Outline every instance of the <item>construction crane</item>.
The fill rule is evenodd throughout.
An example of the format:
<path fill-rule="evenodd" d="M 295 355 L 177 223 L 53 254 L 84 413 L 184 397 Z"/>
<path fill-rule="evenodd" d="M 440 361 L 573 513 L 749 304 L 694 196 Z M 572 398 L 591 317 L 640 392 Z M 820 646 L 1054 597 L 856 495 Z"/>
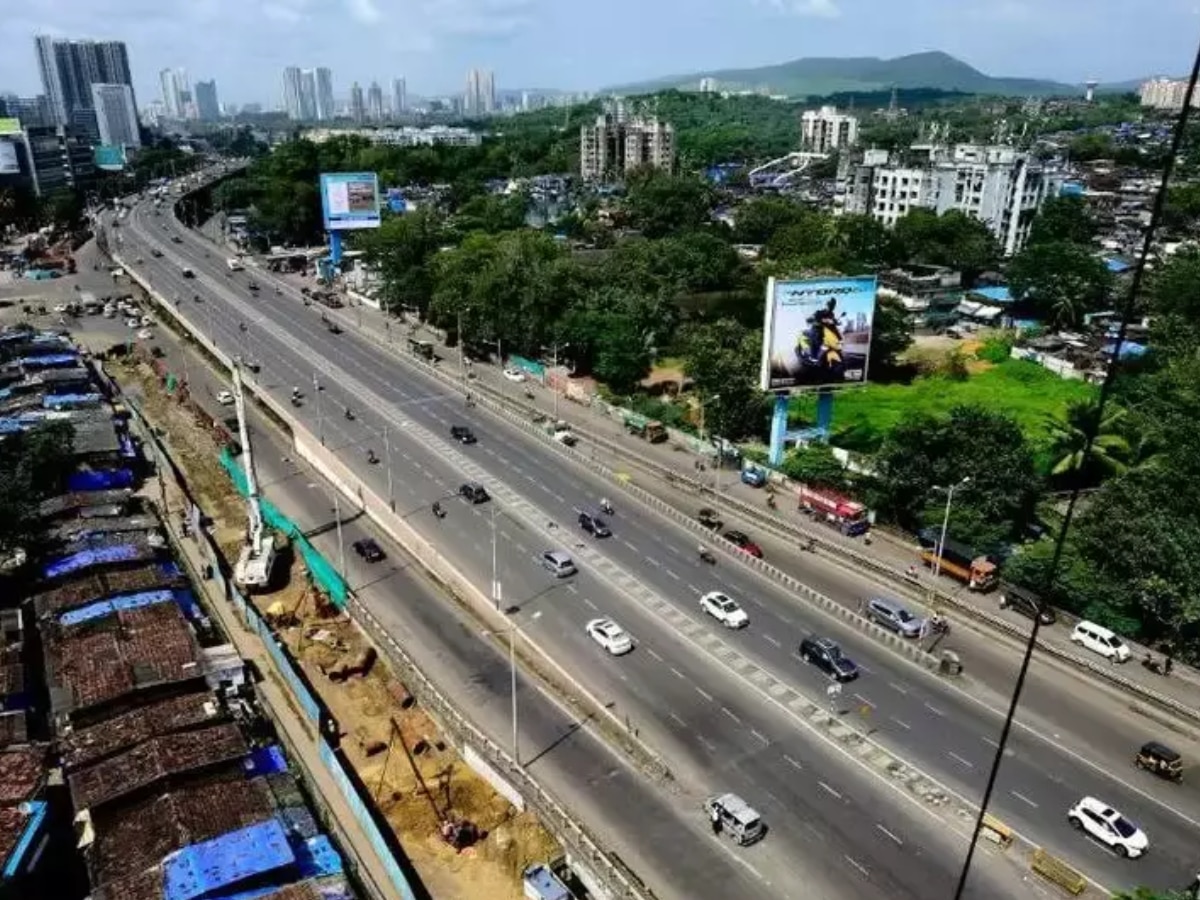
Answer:
<path fill-rule="evenodd" d="M 246 542 L 241 551 L 234 570 L 235 583 L 245 590 L 260 590 L 269 586 L 276 555 L 273 536 L 265 532 L 251 444 L 249 439 L 243 387 L 239 364 L 235 362 L 231 368 L 233 392 L 239 432 L 239 439 L 244 452 L 242 456 L 247 486 L 248 525 Z"/>

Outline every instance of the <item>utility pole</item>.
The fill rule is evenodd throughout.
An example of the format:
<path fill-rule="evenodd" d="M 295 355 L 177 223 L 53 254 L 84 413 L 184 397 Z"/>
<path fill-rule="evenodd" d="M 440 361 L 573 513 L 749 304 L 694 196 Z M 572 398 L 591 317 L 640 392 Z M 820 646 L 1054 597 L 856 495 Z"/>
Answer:
<path fill-rule="evenodd" d="M 320 395 L 320 386 L 315 371 L 312 376 L 312 380 L 314 399 L 316 409 L 317 423 L 320 443 L 323 447 L 326 444 L 321 410 Z"/>
<path fill-rule="evenodd" d="M 497 505 L 493 499 L 491 514 L 491 555 L 492 577 L 492 595 L 495 608 L 499 612 L 502 596 L 502 587 L 498 578 L 497 549 L 496 522 Z"/>
<path fill-rule="evenodd" d="M 395 501 L 394 497 L 392 465 L 390 451 L 390 433 L 387 425 L 385 422 L 384 429 L 385 453 L 387 470 L 386 475 L 389 507 L 394 514 L 395 511 Z"/>
<path fill-rule="evenodd" d="M 572 345 L 569 343 L 561 344 L 557 342 L 550 347 L 543 347 L 543 350 L 550 349 L 552 352 L 552 379 L 556 379 L 557 375 L 559 356 L 560 352 L 569 348 Z M 553 416 L 556 423 L 559 417 L 559 389 L 556 383 L 552 385 L 554 399 L 553 404 Z"/>
<path fill-rule="evenodd" d="M 347 581 L 344 539 L 340 511 L 340 502 L 338 494 L 334 492 L 334 509 L 339 556 L 339 567 L 341 576 L 343 581 Z"/>

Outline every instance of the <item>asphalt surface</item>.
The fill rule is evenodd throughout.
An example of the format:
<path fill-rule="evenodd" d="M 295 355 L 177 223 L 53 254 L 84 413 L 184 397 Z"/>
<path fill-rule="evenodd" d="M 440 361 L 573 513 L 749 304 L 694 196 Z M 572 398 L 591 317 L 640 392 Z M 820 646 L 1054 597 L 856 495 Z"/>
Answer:
<path fill-rule="evenodd" d="M 275 296 L 263 272 L 252 276 L 267 288 L 257 301 L 243 287 L 248 276 L 226 277 L 222 254 L 168 242 L 163 217 L 147 217 L 145 232 L 168 255 L 161 261 L 144 254 L 144 267 L 162 293 L 193 305 L 188 315 L 230 352 L 259 359 L 263 379 L 281 401 L 294 383 L 311 394 L 299 413 L 352 463 L 369 443 L 380 455 L 385 419 L 397 500 L 425 533 L 450 532 L 445 551 L 480 585 L 490 583 L 490 515 L 455 504 L 443 522 L 430 521 L 427 504 L 455 488 L 469 458 L 495 492 L 513 494 L 497 514 L 497 562 L 506 602 L 519 607 L 523 622 L 562 658 L 573 662 L 596 692 L 613 699 L 646 740 L 699 775 L 734 768 L 721 761 L 746 754 L 746 735 L 768 747 L 757 750 L 750 784 L 737 788 L 759 807 L 768 806 L 756 794 L 774 796 L 772 778 L 790 781 L 788 758 L 811 751 L 812 744 L 762 711 L 757 697 L 604 579 L 590 579 L 586 570 L 566 589 L 535 568 L 533 557 L 548 545 L 534 516 L 559 523 L 562 547 L 573 553 L 582 537 L 573 525 L 573 508 L 593 504 L 607 488 L 508 426 L 474 414 L 442 386 L 346 334 L 330 335 L 314 310 L 306 310 L 285 294 Z M 694 560 L 694 538 L 655 517 L 620 508 L 613 522 L 615 537 L 600 545 L 602 556 L 693 616 L 697 593 L 717 586 L 744 602 L 752 618 L 750 629 L 724 639 L 810 696 L 822 692 L 824 680 L 794 659 L 795 642 L 811 628 L 833 635 L 866 670 L 852 690 L 868 709 L 876 738 L 970 799 L 978 798 L 1000 724 L 993 712 L 850 631 L 839 628 L 732 562 L 706 568 Z M 1193 801 L 1195 795 L 1139 780 L 1137 788 L 1115 780 L 1040 738 L 1018 733 L 1002 770 L 993 812 L 1111 886 L 1184 883 L 1191 876 L 1196 826 L 1159 803 Z M 1064 810 L 1085 792 L 1101 796 L 1138 820 L 1151 836 L 1155 867 L 1119 862 L 1068 831 Z M 641 644 L 626 660 L 609 660 L 582 636 L 582 623 L 598 611 L 615 614 Z M 804 580 L 827 594 L 870 593 L 870 585 L 848 583 L 845 574 L 814 561 L 805 570 Z M 1128 767 L 1128 749 L 1142 740 L 1085 717 L 1080 729 L 1092 728 L 1097 742 L 1077 746 L 1114 749 Z M 447 442 L 450 423 L 470 422 L 481 439 L 474 447 L 453 447 Z M 1069 708 L 1060 694 L 1048 703 L 1046 721 L 1062 722 Z M 310 386 L 314 368 L 328 385 L 318 401 Z M 180 278 L 179 265 L 190 265 L 199 274 L 195 282 Z M 353 423 L 339 417 L 346 403 L 358 412 Z M 384 494 L 382 471 L 372 475 Z M 907 890 L 929 891 L 925 881 Z M 190 299 L 203 290 L 205 303 Z"/>

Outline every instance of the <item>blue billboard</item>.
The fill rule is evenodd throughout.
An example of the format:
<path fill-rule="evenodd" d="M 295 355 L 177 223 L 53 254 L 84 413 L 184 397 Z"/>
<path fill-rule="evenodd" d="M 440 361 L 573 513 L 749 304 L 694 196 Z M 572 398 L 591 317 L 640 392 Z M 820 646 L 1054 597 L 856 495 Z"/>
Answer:
<path fill-rule="evenodd" d="M 857 277 L 826 277 L 801 280 L 769 280 L 766 308 L 760 386 L 765 392 L 810 387 L 824 387 L 865 383 L 877 286 L 875 276 Z"/>
<path fill-rule="evenodd" d="M 387 203 L 389 210 L 395 214 L 402 214 L 406 213 L 408 209 L 408 205 L 401 189 L 397 188 L 389 188 L 386 193 Z"/>
<path fill-rule="evenodd" d="M 324 173 L 319 176 L 324 228 L 328 231 L 374 228 L 380 225 L 380 204 L 378 179 L 375 173 Z"/>

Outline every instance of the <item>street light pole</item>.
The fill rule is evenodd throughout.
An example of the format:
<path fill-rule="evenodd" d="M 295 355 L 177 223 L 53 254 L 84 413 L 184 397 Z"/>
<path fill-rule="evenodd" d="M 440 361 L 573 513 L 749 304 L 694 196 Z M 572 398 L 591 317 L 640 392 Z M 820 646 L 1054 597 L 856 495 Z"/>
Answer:
<path fill-rule="evenodd" d="M 517 688 L 517 673 L 515 661 L 515 626 L 510 626 L 509 631 L 510 690 L 511 696 L 512 726 L 512 744 L 514 761 L 518 767 L 521 766 L 519 748 L 518 713 Z"/>
<path fill-rule="evenodd" d="M 344 539 L 340 511 L 340 501 L 337 493 L 334 493 L 334 509 L 339 556 L 339 567 L 341 576 L 344 582 L 347 580 Z"/>
<path fill-rule="evenodd" d="M 389 507 L 394 514 L 395 511 L 395 503 L 393 485 L 393 479 L 392 466 L 390 452 L 390 433 L 387 425 L 385 422 L 384 429 L 385 453 L 387 469 L 386 475 Z"/>
<path fill-rule="evenodd" d="M 492 577 L 492 596 L 495 608 L 499 612 L 502 596 L 502 587 L 498 578 L 496 526 L 496 518 L 497 506 L 493 500 L 490 520 L 491 526 L 491 555 Z"/>
<path fill-rule="evenodd" d="M 463 341 L 462 318 L 462 312 L 458 311 L 456 315 L 457 319 L 457 334 L 458 352 L 460 368 L 460 373 L 463 383 L 464 394 L 467 392 L 467 378 L 465 356 Z"/>
<path fill-rule="evenodd" d="M 320 387 L 315 371 L 312 376 L 314 399 L 316 409 L 317 423 L 320 443 L 323 447 L 326 445 L 320 401 Z"/>
<path fill-rule="evenodd" d="M 567 349 L 572 345 L 569 342 L 565 344 L 556 343 L 549 348 L 552 350 L 552 369 L 554 373 L 554 378 L 557 378 L 558 361 L 560 352 Z M 552 384 L 554 398 L 553 405 L 553 417 L 556 423 L 559 417 L 559 390 L 557 384 Z"/>
<path fill-rule="evenodd" d="M 937 551 L 937 555 L 934 563 L 933 578 L 934 583 L 940 574 L 941 562 L 944 550 L 953 496 L 956 490 L 970 482 L 970 476 L 966 476 L 960 481 L 946 488 L 947 498 Z"/>

